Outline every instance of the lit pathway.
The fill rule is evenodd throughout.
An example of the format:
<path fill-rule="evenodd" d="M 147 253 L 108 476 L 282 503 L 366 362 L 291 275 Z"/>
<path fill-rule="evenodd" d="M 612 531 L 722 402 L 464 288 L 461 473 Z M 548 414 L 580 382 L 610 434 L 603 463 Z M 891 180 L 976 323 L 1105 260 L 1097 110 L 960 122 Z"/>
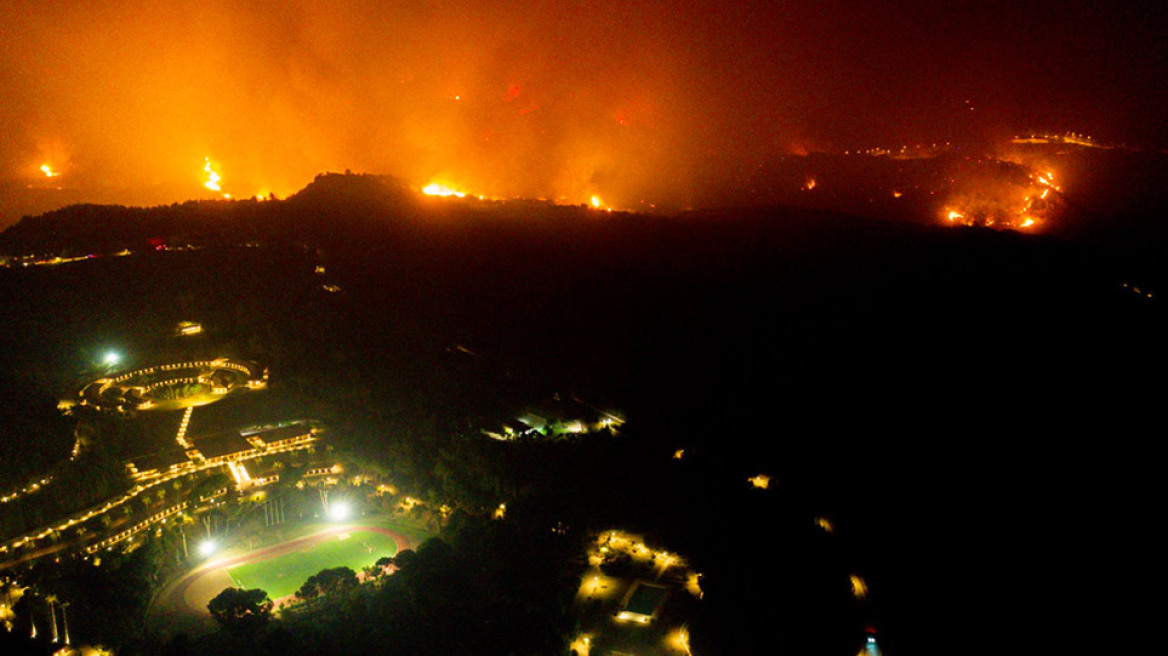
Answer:
<path fill-rule="evenodd" d="M 185 437 L 195 406 L 188 406 L 185 411 L 178 430 L 176 440 L 179 445 L 185 449 L 192 449 L 192 444 L 184 438 Z"/>

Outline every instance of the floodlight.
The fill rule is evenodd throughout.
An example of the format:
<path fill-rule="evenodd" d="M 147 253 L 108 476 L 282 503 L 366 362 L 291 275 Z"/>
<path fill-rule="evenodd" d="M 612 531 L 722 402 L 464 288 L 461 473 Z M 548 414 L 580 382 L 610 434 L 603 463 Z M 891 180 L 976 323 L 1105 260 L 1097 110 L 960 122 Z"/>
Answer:
<path fill-rule="evenodd" d="M 328 513 L 331 519 L 338 521 L 346 519 L 349 517 L 351 510 L 348 504 L 344 502 L 338 502 L 330 505 Z"/>

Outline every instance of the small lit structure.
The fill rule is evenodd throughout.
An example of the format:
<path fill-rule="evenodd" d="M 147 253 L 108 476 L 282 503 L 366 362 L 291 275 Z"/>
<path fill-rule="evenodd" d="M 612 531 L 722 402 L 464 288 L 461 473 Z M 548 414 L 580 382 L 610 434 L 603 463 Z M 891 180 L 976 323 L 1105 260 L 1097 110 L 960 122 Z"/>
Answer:
<path fill-rule="evenodd" d="M 868 594 L 868 588 L 863 578 L 857 575 L 853 574 L 850 578 L 851 587 L 853 595 L 856 599 L 864 599 Z"/>
<path fill-rule="evenodd" d="M 670 633 L 667 637 L 667 645 L 674 650 L 682 652 L 688 656 L 692 656 L 692 652 L 690 646 L 690 636 L 688 627 L 683 625 L 676 630 Z"/>
<path fill-rule="evenodd" d="M 585 634 L 577 637 L 569 646 L 570 651 L 574 652 L 578 656 L 589 656 L 591 647 L 591 636 Z"/>
<path fill-rule="evenodd" d="M 179 322 L 176 332 L 178 336 L 190 336 L 199 334 L 203 332 L 203 328 L 202 325 L 196 322 L 188 321 Z"/>
<path fill-rule="evenodd" d="M 627 592 L 615 617 L 617 621 L 645 624 L 652 622 L 658 615 L 670 593 L 670 589 L 666 586 L 654 584 L 643 581 L 637 581 Z"/>
<path fill-rule="evenodd" d="M 862 649 L 858 652 L 857 656 L 881 656 L 881 651 L 877 643 L 874 628 L 868 627 L 865 631 L 867 635 Z"/>

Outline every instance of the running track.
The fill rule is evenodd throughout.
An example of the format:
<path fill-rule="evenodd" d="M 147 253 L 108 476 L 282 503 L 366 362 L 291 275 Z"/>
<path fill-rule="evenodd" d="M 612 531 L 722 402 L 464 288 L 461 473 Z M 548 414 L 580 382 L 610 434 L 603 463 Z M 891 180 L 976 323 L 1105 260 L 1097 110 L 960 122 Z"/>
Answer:
<path fill-rule="evenodd" d="M 149 630 L 159 631 L 172 635 L 185 632 L 191 635 L 213 630 L 214 625 L 206 608 L 206 603 L 223 588 L 217 588 L 207 599 L 201 599 L 207 594 L 197 594 L 197 601 L 187 595 L 193 586 L 197 589 L 204 578 L 225 577 L 224 588 L 233 586 L 226 574 L 227 569 L 244 562 L 265 560 L 293 552 L 310 545 L 319 543 L 346 532 L 369 531 L 388 536 L 394 541 L 397 553 L 410 547 L 409 539 L 399 533 L 382 527 L 358 525 L 347 525 L 328 528 L 316 533 L 259 550 L 225 557 L 208 562 L 198 567 L 164 589 L 154 601 L 148 613 L 147 625 Z"/>

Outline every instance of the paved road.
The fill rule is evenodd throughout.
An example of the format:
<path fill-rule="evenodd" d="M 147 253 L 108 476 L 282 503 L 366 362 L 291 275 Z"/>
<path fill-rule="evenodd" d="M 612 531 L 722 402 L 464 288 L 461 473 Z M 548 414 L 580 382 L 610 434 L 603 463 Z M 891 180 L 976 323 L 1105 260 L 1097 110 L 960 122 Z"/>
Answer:
<path fill-rule="evenodd" d="M 158 595 L 147 614 L 147 629 L 168 636 L 184 633 L 192 636 L 214 631 L 216 626 L 207 609 L 208 602 L 225 588 L 235 586 L 226 570 L 244 562 L 265 560 L 301 549 L 331 539 L 342 532 L 367 531 L 383 534 L 393 539 L 399 552 L 412 546 L 406 537 L 394 531 L 379 526 L 346 525 L 332 527 L 313 534 L 252 552 L 230 553 L 200 566 L 169 585 Z"/>

